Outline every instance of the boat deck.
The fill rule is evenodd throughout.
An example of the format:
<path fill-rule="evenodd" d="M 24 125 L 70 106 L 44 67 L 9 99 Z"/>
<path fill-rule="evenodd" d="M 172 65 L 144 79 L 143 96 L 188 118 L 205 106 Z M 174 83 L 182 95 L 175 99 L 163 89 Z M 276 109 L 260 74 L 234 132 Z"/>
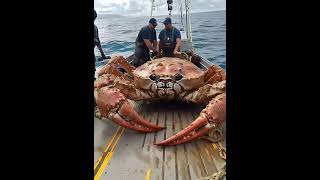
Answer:
<path fill-rule="evenodd" d="M 215 173 L 223 167 L 225 162 L 220 156 L 218 150 L 218 144 L 213 144 L 207 141 L 200 139 L 194 142 L 170 147 L 160 147 L 153 144 L 159 142 L 175 134 L 184 128 L 194 120 L 199 114 L 203 107 L 199 105 L 179 102 L 161 102 L 148 104 L 141 102 L 137 102 L 129 101 L 138 112 L 147 119 L 156 124 L 162 126 L 166 126 L 167 128 L 155 133 L 141 133 L 126 129 L 119 126 L 110 120 L 106 119 L 102 121 L 96 118 L 94 120 L 94 173 L 95 179 L 108 180 L 167 180 L 196 180 L 202 177 L 210 176 Z M 200 65 L 203 70 L 207 69 L 212 63 L 202 57 Z M 183 39 L 181 50 L 193 49 L 191 43 Z M 133 60 L 133 55 L 126 58 L 131 64 Z M 106 64 L 109 60 L 105 60 L 98 65 Z M 225 139 L 220 144 L 225 147 Z M 222 131 L 225 136 L 225 123 Z M 97 68 L 96 74 L 100 70 L 101 66 Z"/>
<path fill-rule="evenodd" d="M 136 180 L 148 179 L 157 180 L 195 180 L 199 178 L 209 176 L 221 169 L 225 162 L 219 155 L 216 145 L 204 140 L 200 139 L 194 142 L 170 147 L 160 147 L 153 144 L 159 142 L 173 135 L 188 125 L 196 118 L 203 107 L 193 104 L 189 104 L 178 102 L 164 103 L 166 102 L 148 104 L 131 102 L 134 107 L 140 114 L 154 123 L 168 128 L 155 133 L 141 133 L 122 128 L 110 120 L 106 119 L 102 121 L 96 118 L 94 120 L 94 141 L 95 179 Z M 225 148 L 225 141 L 222 141 L 221 143 Z"/>

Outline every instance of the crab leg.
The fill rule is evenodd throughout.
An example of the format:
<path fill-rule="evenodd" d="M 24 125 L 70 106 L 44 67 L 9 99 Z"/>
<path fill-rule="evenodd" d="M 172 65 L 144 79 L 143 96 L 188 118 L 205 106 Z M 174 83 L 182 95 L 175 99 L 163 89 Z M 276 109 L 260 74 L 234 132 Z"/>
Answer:
<path fill-rule="evenodd" d="M 114 80 L 116 77 L 115 75 L 111 74 L 106 74 L 108 75 L 103 75 L 98 78 L 94 83 L 94 88 L 100 88 L 104 86 L 106 86 L 114 82 Z"/>
<path fill-rule="evenodd" d="M 98 77 L 99 77 L 104 74 L 110 74 L 120 77 L 124 75 L 116 68 L 114 64 L 109 63 L 107 64 L 101 68 L 99 72 L 98 73 Z"/>
<path fill-rule="evenodd" d="M 131 106 L 125 97 L 118 89 L 114 89 L 107 87 L 103 87 L 96 90 L 95 94 L 96 98 L 96 102 L 99 109 L 103 117 L 107 117 L 109 118 L 119 125 L 127 128 L 142 132 L 154 132 L 160 130 L 164 128 L 153 124 L 148 121 L 139 115 Z"/>
<path fill-rule="evenodd" d="M 106 65 L 102 67 L 98 73 L 98 77 L 99 77 L 104 74 L 112 74 L 116 76 L 121 77 L 125 76 L 126 77 L 129 73 L 129 76 L 133 77 L 132 71 L 136 68 L 132 66 L 131 66 L 125 58 L 121 56 L 114 56 L 116 57 L 112 57 Z M 128 74 L 123 74 L 118 68 L 118 67 L 122 67 Z"/>
<path fill-rule="evenodd" d="M 214 65 L 212 65 L 206 72 L 205 76 L 205 80 L 206 84 L 211 84 L 225 80 L 226 80 L 226 74 L 225 74 L 223 69 L 221 67 Z"/>
<path fill-rule="evenodd" d="M 224 93 L 226 88 L 226 80 L 223 80 L 223 81 L 213 84 L 207 84 L 196 91 L 190 93 L 182 97 L 182 101 L 185 101 L 195 103 L 207 103 L 213 99 L 215 97 L 220 94 Z"/>
<path fill-rule="evenodd" d="M 225 113 L 226 107 L 225 109 L 226 98 L 225 93 L 218 95 L 212 99 L 205 109 L 202 110 L 199 117 L 188 126 L 176 134 L 169 138 L 159 143 L 155 143 L 158 145 L 163 145 L 167 146 L 171 145 L 175 145 L 189 142 L 199 138 L 206 134 L 212 129 L 216 127 L 220 124 L 225 120 Z"/>
<path fill-rule="evenodd" d="M 116 56 L 112 58 L 109 63 L 120 65 L 122 67 L 126 70 L 126 72 L 132 76 L 133 76 L 132 71 L 136 68 L 132 66 L 131 66 L 126 59 L 122 56 Z"/>

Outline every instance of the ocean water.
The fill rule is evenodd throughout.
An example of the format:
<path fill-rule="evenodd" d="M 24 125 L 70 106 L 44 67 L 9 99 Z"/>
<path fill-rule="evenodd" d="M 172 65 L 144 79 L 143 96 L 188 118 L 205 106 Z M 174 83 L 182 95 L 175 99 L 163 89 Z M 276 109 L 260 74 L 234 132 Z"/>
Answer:
<path fill-rule="evenodd" d="M 193 46 L 198 54 L 212 62 L 219 65 L 225 69 L 226 57 L 226 11 L 213 11 L 211 12 L 195 13 L 191 15 Z M 149 17 L 125 17 L 102 14 L 98 14 L 95 24 L 98 26 L 100 39 L 102 47 L 106 55 L 112 56 L 115 55 L 122 55 L 127 57 L 134 53 L 135 40 L 142 26 L 148 25 Z M 158 22 L 158 26 L 156 27 L 157 37 L 164 26 L 161 22 L 165 19 L 166 16 L 159 16 L 154 18 L 156 18 Z M 173 25 L 179 29 L 181 26 L 179 16 L 172 16 Z M 96 55 L 101 56 L 96 47 L 95 52 Z"/>

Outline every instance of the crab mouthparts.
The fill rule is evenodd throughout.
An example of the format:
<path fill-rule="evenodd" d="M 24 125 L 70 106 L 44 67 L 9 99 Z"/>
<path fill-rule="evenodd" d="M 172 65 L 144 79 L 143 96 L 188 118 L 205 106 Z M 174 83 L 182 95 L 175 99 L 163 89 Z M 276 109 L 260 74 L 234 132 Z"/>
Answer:
<path fill-rule="evenodd" d="M 167 88 L 172 89 L 174 84 L 174 82 L 170 79 L 160 79 L 157 83 L 157 87 L 160 88 Z"/>

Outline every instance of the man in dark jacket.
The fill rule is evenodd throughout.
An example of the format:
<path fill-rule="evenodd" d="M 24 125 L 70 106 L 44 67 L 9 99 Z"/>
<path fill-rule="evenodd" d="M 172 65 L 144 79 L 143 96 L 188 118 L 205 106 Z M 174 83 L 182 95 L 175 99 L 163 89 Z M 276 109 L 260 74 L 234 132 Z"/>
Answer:
<path fill-rule="evenodd" d="M 136 43 L 134 55 L 134 61 L 133 65 L 137 67 L 141 65 L 150 60 L 150 50 L 152 50 L 154 55 L 157 55 L 157 43 L 156 32 L 155 27 L 157 26 L 157 22 L 155 18 L 151 18 L 149 21 L 149 25 L 142 27 L 136 39 Z"/>

